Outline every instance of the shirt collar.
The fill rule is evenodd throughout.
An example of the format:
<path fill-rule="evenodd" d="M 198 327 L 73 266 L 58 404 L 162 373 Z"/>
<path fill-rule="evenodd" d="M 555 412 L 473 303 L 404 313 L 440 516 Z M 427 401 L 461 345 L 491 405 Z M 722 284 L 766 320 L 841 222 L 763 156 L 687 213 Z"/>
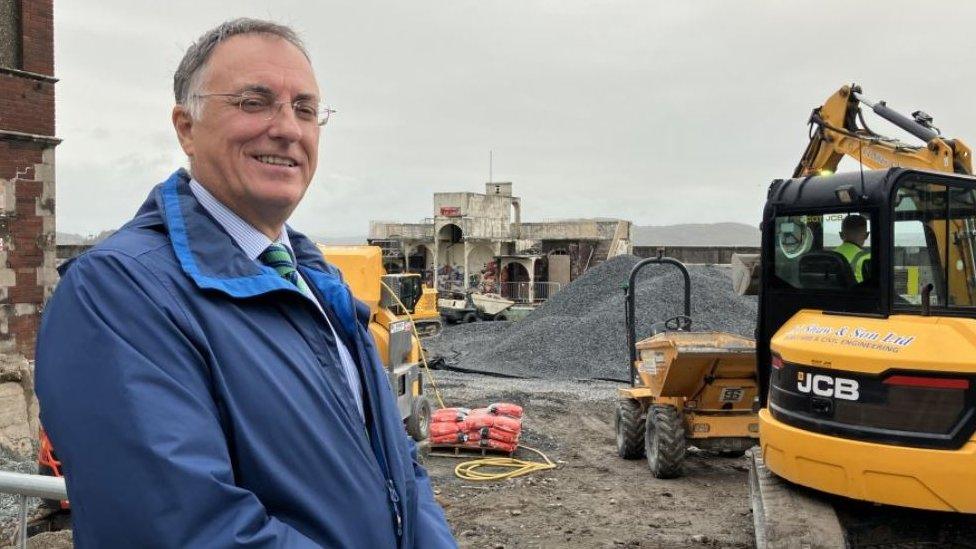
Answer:
<path fill-rule="evenodd" d="M 286 246 L 294 257 L 294 253 L 288 235 L 287 230 L 283 228 L 277 240 L 273 241 L 239 216 L 222 203 L 215 197 L 199 182 L 195 178 L 191 178 L 189 184 L 191 192 L 205 209 L 231 237 L 250 259 L 256 261 L 261 254 L 273 243 L 280 243 Z"/>

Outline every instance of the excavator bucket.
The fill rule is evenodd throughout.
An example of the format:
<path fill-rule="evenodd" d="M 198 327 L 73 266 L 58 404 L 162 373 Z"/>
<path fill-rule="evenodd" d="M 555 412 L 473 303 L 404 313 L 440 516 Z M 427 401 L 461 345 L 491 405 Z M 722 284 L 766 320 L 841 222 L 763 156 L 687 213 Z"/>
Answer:
<path fill-rule="evenodd" d="M 760 274 L 760 254 L 732 254 L 731 259 L 733 286 L 734 291 L 739 295 L 757 295 L 758 293 Z"/>

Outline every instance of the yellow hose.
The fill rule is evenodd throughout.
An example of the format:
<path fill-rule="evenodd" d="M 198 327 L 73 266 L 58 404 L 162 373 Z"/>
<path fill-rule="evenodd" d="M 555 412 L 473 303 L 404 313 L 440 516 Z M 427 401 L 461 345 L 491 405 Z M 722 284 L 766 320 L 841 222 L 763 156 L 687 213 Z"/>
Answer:
<path fill-rule="evenodd" d="M 455 475 L 461 479 L 475 481 L 495 481 L 518 477 L 536 472 L 555 469 L 556 465 L 540 450 L 519 444 L 519 448 L 523 448 L 539 455 L 544 459 L 545 463 L 523 460 L 514 458 L 500 457 L 483 458 L 462 462 L 455 467 Z M 416 339 L 422 363 L 432 387 L 440 408 L 446 408 L 433 375 L 429 367 L 421 341 L 411 314 L 408 309 L 393 290 L 381 280 L 380 284 L 390 293 L 404 312 L 410 321 L 413 335 Z"/>
<path fill-rule="evenodd" d="M 518 477 L 536 472 L 555 469 L 556 465 L 542 452 L 534 448 L 521 445 L 518 447 L 534 452 L 544 459 L 545 463 L 523 460 L 514 458 L 498 457 L 484 458 L 466 461 L 457 465 L 454 471 L 456 476 L 464 480 L 477 481 L 495 481 Z"/>

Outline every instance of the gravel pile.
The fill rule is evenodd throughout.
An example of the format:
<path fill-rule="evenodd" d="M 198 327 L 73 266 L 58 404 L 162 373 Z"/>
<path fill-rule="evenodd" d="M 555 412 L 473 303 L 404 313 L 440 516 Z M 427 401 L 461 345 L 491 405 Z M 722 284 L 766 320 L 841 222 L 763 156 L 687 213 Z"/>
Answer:
<path fill-rule="evenodd" d="M 441 337 L 427 345 L 430 354 L 444 359 L 448 366 L 466 370 L 516 377 L 555 379 L 609 379 L 625 381 L 628 362 L 624 316 L 624 297 L 622 288 L 638 258 L 631 256 L 618 256 L 588 271 L 523 320 L 518 322 L 483 322 L 446 328 Z M 738 296 L 733 292 L 727 268 L 712 266 L 689 266 L 692 288 L 692 329 L 725 331 L 753 337 L 757 308 L 755 297 Z M 677 269 L 669 265 L 646 266 L 637 282 L 637 338 L 646 337 L 652 323 L 683 313 L 682 277 Z"/>

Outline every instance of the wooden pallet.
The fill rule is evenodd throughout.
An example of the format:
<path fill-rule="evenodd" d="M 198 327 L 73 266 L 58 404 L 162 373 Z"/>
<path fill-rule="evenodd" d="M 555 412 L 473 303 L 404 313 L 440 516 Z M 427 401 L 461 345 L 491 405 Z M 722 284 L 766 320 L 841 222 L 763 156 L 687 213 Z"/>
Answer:
<path fill-rule="evenodd" d="M 513 457 L 515 453 L 497 449 L 480 447 L 476 448 L 459 444 L 435 444 L 431 443 L 429 455 L 437 457 L 465 457 L 480 456 L 484 457 L 491 456 L 502 456 Z"/>

